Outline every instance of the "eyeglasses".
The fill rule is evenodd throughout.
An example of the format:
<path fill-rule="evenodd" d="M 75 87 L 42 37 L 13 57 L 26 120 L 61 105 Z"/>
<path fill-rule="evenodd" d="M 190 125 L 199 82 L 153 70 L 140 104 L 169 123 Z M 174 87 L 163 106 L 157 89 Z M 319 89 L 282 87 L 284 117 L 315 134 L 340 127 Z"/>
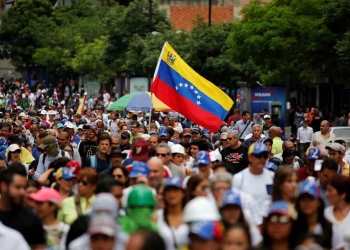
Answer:
<path fill-rule="evenodd" d="M 120 174 L 113 175 L 114 178 L 120 179 L 124 177 L 124 176 Z"/>
<path fill-rule="evenodd" d="M 228 138 L 225 140 L 229 141 L 233 139 L 233 138 L 226 137 Z"/>
<path fill-rule="evenodd" d="M 16 150 L 11 153 L 20 154 L 21 152 L 21 150 Z"/>
<path fill-rule="evenodd" d="M 158 153 L 157 154 L 156 153 L 157 157 L 161 157 L 159 156 L 165 157 L 170 154 L 166 154 Z"/>
<path fill-rule="evenodd" d="M 286 216 L 282 215 L 283 216 L 279 215 L 272 215 L 269 219 L 269 221 L 268 219 L 269 223 L 274 224 L 280 223 L 281 224 L 286 224 L 290 222 L 290 218 Z"/>
<path fill-rule="evenodd" d="M 134 126 L 129 127 L 132 129 L 136 129 L 138 127 Z"/>
<path fill-rule="evenodd" d="M 78 180 L 77 182 L 79 185 L 81 182 L 84 186 L 88 186 L 89 183 L 87 181 L 83 180 Z"/>
<path fill-rule="evenodd" d="M 202 186 L 201 187 L 201 191 L 205 191 L 209 189 L 209 186 L 208 185 L 204 185 Z"/>

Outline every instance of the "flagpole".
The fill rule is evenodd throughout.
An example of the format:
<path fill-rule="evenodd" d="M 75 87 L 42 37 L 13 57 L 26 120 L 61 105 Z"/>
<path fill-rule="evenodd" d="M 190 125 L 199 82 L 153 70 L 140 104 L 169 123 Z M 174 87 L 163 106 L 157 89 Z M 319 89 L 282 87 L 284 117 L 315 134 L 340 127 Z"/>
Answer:
<path fill-rule="evenodd" d="M 158 60 L 155 70 L 154 74 L 151 85 L 152 84 L 156 77 L 157 76 L 157 72 L 158 72 L 162 57 L 163 54 L 166 46 L 168 44 L 167 40 L 164 44 Z M 152 114 L 153 98 L 153 94 L 150 90 L 151 96 L 151 103 L 152 105 L 150 107 L 149 124 L 149 128 L 148 132 L 150 135 L 150 126 Z"/>
<path fill-rule="evenodd" d="M 164 53 L 165 48 L 168 43 L 167 41 L 165 42 L 159 57 L 155 70 L 154 75 L 152 82 L 152 84 L 155 79 L 160 65 L 163 53 Z"/>

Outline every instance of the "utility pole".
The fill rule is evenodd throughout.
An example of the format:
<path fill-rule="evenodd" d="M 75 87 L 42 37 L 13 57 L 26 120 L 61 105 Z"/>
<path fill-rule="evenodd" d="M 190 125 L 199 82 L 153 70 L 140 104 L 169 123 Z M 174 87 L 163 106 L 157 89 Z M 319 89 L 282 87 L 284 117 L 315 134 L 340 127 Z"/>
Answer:
<path fill-rule="evenodd" d="M 211 11 L 212 4 L 212 0 L 209 0 L 209 4 L 208 8 L 209 6 L 208 11 L 208 26 L 211 26 L 211 13 L 212 9 Z"/>
<path fill-rule="evenodd" d="M 152 25 L 152 13 L 153 15 L 152 10 L 152 0 L 149 0 L 149 28 L 151 33 L 153 28 Z"/>

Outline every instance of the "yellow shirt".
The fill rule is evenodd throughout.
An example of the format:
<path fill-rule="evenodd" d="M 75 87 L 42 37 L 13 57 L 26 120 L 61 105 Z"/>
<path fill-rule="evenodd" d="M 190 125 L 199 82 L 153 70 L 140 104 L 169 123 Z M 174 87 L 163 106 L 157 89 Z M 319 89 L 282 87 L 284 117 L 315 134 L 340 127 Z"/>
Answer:
<path fill-rule="evenodd" d="M 77 210 L 75 204 L 74 196 L 73 196 L 65 198 L 62 202 L 62 206 L 58 214 L 58 220 L 70 225 L 78 218 L 78 215 Z M 80 197 L 80 202 L 82 213 L 82 214 L 86 214 L 88 210 L 92 207 L 91 206 L 95 199 L 95 195 L 92 195 L 88 201 L 85 197 Z"/>
<path fill-rule="evenodd" d="M 344 166 L 342 168 L 342 175 L 348 177 L 350 177 L 349 164 L 344 164 Z"/>
<path fill-rule="evenodd" d="M 278 154 L 283 152 L 282 147 L 283 142 L 281 138 L 279 137 L 275 137 L 273 140 L 272 150 L 271 151 L 272 155 Z"/>

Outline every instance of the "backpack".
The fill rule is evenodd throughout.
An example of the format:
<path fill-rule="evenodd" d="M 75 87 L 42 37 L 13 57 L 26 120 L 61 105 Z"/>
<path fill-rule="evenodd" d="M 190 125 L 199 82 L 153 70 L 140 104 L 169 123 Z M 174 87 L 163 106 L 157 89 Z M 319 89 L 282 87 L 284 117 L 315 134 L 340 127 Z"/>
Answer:
<path fill-rule="evenodd" d="M 47 153 L 44 153 L 43 156 L 43 161 L 42 159 L 43 166 L 45 164 L 45 160 L 47 156 Z M 65 157 L 65 152 L 62 150 L 60 150 L 62 158 L 63 157 Z"/>

